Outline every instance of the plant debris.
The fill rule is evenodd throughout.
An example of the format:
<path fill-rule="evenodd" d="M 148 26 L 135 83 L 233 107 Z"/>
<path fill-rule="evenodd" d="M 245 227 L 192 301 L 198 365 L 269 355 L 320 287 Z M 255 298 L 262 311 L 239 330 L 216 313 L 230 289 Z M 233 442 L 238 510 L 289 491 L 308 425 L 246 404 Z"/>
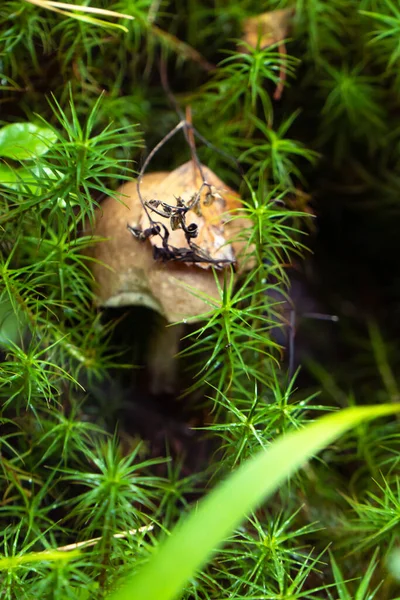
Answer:
<path fill-rule="evenodd" d="M 172 260 L 192 264 L 207 269 L 211 266 L 221 270 L 224 266 L 234 265 L 236 261 L 235 253 L 226 233 L 226 225 L 229 218 L 229 211 L 240 209 L 241 204 L 237 194 L 227 188 L 219 178 L 209 169 L 202 165 L 200 170 L 193 161 L 189 161 L 171 172 L 159 186 L 154 198 L 144 200 L 144 206 L 138 227 L 127 226 L 135 238 L 143 241 L 149 239 L 154 248 L 154 258 L 166 261 Z"/>

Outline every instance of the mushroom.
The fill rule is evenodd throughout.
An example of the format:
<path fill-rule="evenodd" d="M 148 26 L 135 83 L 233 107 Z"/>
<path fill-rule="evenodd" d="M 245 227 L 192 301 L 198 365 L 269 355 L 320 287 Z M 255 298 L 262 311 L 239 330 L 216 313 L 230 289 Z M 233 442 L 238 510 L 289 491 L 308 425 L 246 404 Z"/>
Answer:
<path fill-rule="evenodd" d="M 222 269 L 216 271 L 210 267 L 214 264 L 219 267 L 231 264 L 238 259 L 248 269 L 251 261 L 240 260 L 246 245 L 244 241 L 236 240 L 226 243 L 251 224 L 248 218 L 238 215 L 230 223 L 226 211 L 240 210 L 241 204 L 238 194 L 229 188 L 207 167 L 189 161 L 171 172 L 157 172 L 143 175 L 140 185 L 140 198 L 136 181 L 125 183 L 118 191 L 115 198 L 110 197 L 103 201 L 96 214 L 94 234 L 106 240 L 94 243 L 89 252 L 95 261 L 91 261 L 98 304 L 103 307 L 116 307 L 138 305 L 148 307 L 163 316 L 168 324 L 181 322 L 180 326 L 164 329 L 160 333 L 165 339 L 155 340 L 150 354 L 151 370 L 154 374 L 153 391 L 172 390 L 174 377 L 173 356 L 177 353 L 183 330 L 182 323 L 202 319 L 201 315 L 211 310 L 204 297 L 219 299 L 219 292 L 214 273 L 222 285 L 224 274 Z M 193 263 L 173 260 L 163 261 L 154 259 L 154 247 L 162 247 L 162 240 L 158 234 L 144 240 L 132 235 L 132 231 L 145 231 L 152 219 L 168 228 L 169 244 L 175 248 L 190 248 L 182 228 L 171 229 L 166 207 L 176 207 L 179 201 L 185 205 L 192 200 L 194 208 L 186 213 L 188 225 L 195 223 L 198 234 L 194 240 L 200 252 L 206 251 L 212 261 Z M 152 207 L 156 207 L 157 213 L 152 212 Z"/>

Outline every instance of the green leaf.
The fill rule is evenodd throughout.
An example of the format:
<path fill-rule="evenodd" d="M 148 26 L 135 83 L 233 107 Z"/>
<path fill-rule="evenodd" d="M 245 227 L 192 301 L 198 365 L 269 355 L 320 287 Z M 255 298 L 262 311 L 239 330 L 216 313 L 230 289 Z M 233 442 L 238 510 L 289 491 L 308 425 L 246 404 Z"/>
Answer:
<path fill-rule="evenodd" d="M 7 125 L 0 130 L 0 156 L 18 160 L 34 159 L 46 153 L 50 146 L 54 144 L 57 138 L 55 133 L 49 128 L 41 127 L 31 123 L 15 123 Z"/>
<path fill-rule="evenodd" d="M 161 545 L 147 565 L 125 586 L 109 596 L 109 600 L 129 600 L 136 598 L 143 600 L 171 600 L 177 597 L 186 583 L 209 559 L 215 550 L 241 522 L 244 516 L 252 511 L 264 500 L 274 492 L 300 467 L 322 449 L 348 430 L 366 420 L 395 413 L 400 411 L 400 404 L 389 404 L 366 407 L 352 407 L 321 418 L 299 431 L 285 435 L 272 443 L 268 450 L 260 452 L 240 467 L 226 480 L 219 485 L 192 510 L 188 517 L 178 524 L 168 539 Z"/>
<path fill-rule="evenodd" d="M 16 183 L 22 179 L 17 175 L 23 169 L 15 169 L 6 163 L 0 163 L 0 184 L 9 187 L 14 187 Z"/>
<path fill-rule="evenodd" d="M 388 557 L 387 562 L 387 566 L 389 572 L 393 578 L 400 582 L 400 548 L 397 548 L 392 551 Z"/>
<path fill-rule="evenodd" d="M 75 11 L 90 13 L 97 15 L 103 15 L 113 17 L 123 18 L 131 20 L 135 18 L 134 16 L 106 9 L 81 5 L 76 5 L 68 3 L 58 2 L 47 0 L 24 0 L 27 2 L 77 20 L 91 24 L 121 30 L 128 34 L 128 29 L 124 26 L 93 17 L 75 13 Z"/>
<path fill-rule="evenodd" d="M 26 324 L 26 320 L 22 312 L 15 307 L 9 298 L 3 297 L 0 301 L 0 346 L 8 346 L 10 343 L 17 344 L 21 341 L 22 333 Z"/>
<path fill-rule="evenodd" d="M 28 192 L 33 195 L 38 195 L 43 192 L 44 187 L 49 188 L 56 184 L 58 180 L 62 178 L 63 174 L 48 167 L 44 167 L 37 165 L 29 168 L 25 167 L 18 168 L 14 168 L 4 162 L 0 167 L 0 185 L 20 191 Z"/>
<path fill-rule="evenodd" d="M 71 561 L 80 556 L 80 550 L 73 550 L 69 552 L 66 552 L 54 550 L 48 550 L 40 552 L 34 552 L 18 556 L 0 557 L 0 570 L 10 570 L 29 563 L 54 562 L 61 562 L 63 563 Z"/>

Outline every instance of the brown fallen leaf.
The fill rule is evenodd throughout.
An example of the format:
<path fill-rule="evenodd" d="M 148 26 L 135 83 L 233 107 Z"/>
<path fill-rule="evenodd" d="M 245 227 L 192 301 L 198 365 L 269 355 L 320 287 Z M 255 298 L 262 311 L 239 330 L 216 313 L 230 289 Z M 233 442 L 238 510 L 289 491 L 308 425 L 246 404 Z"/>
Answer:
<path fill-rule="evenodd" d="M 278 49 L 281 55 L 286 55 L 286 48 L 284 42 L 288 35 L 293 20 L 294 12 L 293 8 L 276 10 L 263 13 L 256 16 L 248 18 L 243 21 L 243 40 L 248 44 L 254 48 L 258 47 L 263 49 L 274 44 L 278 44 Z M 281 66 L 280 77 L 280 82 L 277 87 L 274 94 L 274 100 L 280 100 L 283 91 L 286 75 L 285 68 Z"/>
<path fill-rule="evenodd" d="M 294 13 L 291 7 L 286 9 L 276 10 L 263 13 L 256 16 L 248 18 L 243 21 L 243 40 L 253 47 L 257 47 L 264 48 L 280 42 L 286 39 L 290 28 Z"/>
<path fill-rule="evenodd" d="M 227 242 L 234 236 L 233 225 L 228 222 L 230 218 L 227 211 L 240 210 L 241 204 L 238 194 L 229 188 L 209 169 L 202 165 L 201 172 L 193 161 L 189 161 L 173 171 L 162 181 L 162 185 L 151 191 L 151 198 L 143 198 L 147 204 L 148 210 L 143 212 L 140 221 L 140 227 L 144 230 L 150 227 L 151 223 L 149 217 L 154 221 L 162 224 L 168 231 L 168 242 L 173 247 L 190 251 L 194 245 L 202 255 L 210 257 L 214 261 L 195 262 L 196 266 L 207 269 L 219 261 L 233 264 L 236 260 L 235 252 L 232 244 Z M 174 217 L 166 216 L 162 214 L 169 206 L 174 211 L 180 204 L 187 207 L 193 204 L 192 208 L 185 213 L 185 222 L 187 227 L 195 227 L 197 234 L 192 240 L 188 240 L 184 230 L 181 226 L 174 227 Z M 153 236 L 149 239 L 153 245 L 160 246 L 160 236 Z"/>

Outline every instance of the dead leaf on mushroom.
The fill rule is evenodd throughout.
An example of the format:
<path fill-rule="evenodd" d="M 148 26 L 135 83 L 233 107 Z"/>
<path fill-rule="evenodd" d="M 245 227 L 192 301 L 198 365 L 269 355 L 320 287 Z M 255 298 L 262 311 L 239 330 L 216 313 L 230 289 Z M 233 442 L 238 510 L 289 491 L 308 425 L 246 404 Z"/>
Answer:
<path fill-rule="evenodd" d="M 238 194 L 229 188 L 209 169 L 203 165 L 199 168 L 193 161 L 189 161 L 168 174 L 159 186 L 143 197 L 144 205 L 139 224 L 141 231 L 149 231 L 154 224 L 161 228 L 159 233 L 148 236 L 152 244 L 159 252 L 161 259 L 166 235 L 168 247 L 179 250 L 177 257 L 182 257 L 182 262 L 189 264 L 193 263 L 200 268 L 208 269 L 212 266 L 225 266 L 236 262 L 235 252 L 232 245 L 229 241 L 233 233 L 232 226 L 228 223 L 231 218 L 228 211 L 237 210 L 242 206 Z M 197 260 L 185 260 L 185 256 L 191 258 L 191 251 Z"/>

